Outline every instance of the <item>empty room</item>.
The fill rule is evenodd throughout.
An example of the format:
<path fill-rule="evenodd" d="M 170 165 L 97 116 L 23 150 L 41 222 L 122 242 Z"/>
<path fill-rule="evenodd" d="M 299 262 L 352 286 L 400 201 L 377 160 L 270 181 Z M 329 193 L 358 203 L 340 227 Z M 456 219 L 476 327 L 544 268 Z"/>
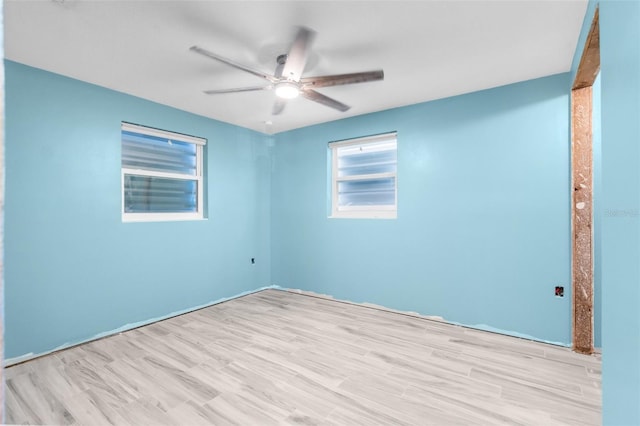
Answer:
<path fill-rule="evenodd" d="M 455 425 L 640 425 L 640 2 L 634 0 L 374 1 L 5 0 L 2 5 L 4 48 L 0 191 L 3 381 L 1 417 L 5 424 L 76 425 Z"/>

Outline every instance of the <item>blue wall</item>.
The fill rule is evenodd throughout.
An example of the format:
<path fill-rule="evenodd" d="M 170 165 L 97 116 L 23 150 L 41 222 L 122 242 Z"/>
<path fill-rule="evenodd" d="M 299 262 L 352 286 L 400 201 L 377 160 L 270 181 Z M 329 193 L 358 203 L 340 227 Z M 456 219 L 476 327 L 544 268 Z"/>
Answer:
<path fill-rule="evenodd" d="M 602 231 L 602 325 L 603 367 L 603 420 L 605 425 L 640 425 L 640 1 L 601 1 L 600 6 L 602 173 L 603 210 Z"/>
<path fill-rule="evenodd" d="M 594 145 L 594 155 L 600 148 L 599 157 L 594 156 L 596 187 L 595 219 L 601 219 L 594 229 L 596 241 L 596 282 L 600 278 L 601 339 L 602 351 L 603 425 L 640 425 L 640 182 L 640 78 L 640 1 L 596 1 L 590 0 L 584 21 L 572 68 L 572 79 L 575 74 L 596 8 L 599 6 L 600 48 L 601 62 L 599 87 L 594 87 L 595 92 L 600 91 L 600 105 L 595 105 L 594 116 L 600 112 L 600 128 L 594 128 L 594 132 L 600 132 L 600 146 Z"/>
<path fill-rule="evenodd" d="M 47 351 L 63 344 L 81 341 L 128 324 L 147 320 L 268 285 L 270 280 L 269 212 L 270 154 L 263 135 L 33 68 L 6 61 L 6 222 L 5 353 L 8 358 Z M 121 223 L 120 130 L 121 120 L 208 138 L 205 164 L 208 184 L 206 191 L 208 220 L 184 222 L 145 223 Z"/>
<path fill-rule="evenodd" d="M 273 154 L 274 168 L 272 179 L 272 283 L 283 287 L 300 288 L 358 302 L 369 302 L 424 314 L 442 316 L 447 320 L 567 344 L 571 341 L 570 283 L 569 74 L 563 74 L 527 82 L 278 134 Z M 328 219 L 327 142 L 390 131 L 398 131 L 398 220 Z M 554 297 L 555 285 L 565 286 L 565 298 Z"/>

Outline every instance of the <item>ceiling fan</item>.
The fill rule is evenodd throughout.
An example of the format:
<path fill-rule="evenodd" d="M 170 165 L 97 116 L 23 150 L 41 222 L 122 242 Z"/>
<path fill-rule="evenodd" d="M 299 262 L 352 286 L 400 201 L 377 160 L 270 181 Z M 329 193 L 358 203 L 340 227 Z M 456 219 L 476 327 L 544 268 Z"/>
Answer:
<path fill-rule="evenodd" d="M 216 90 L 207 90 L 203 92 L 210 95 L 243 92 L 270 90 L 275 90 L 276 100 L 271 114 L 276 115 L 282 112 L 288 99 L 292 99 L 299 96 L 343 112 L 349 110 L 350 106 L 317 92 L 316 88 L 384 80 L 383 70 L 378 70 L 345 74 L 310 77 L 302 77 L 309 55 L 315 32 L 307 28 L 300 27 L 287 54 L 279 55 L 276 59 L 277 64 L 273 75 L 262 72 L 223 57 L 197 46 L 192 46 L 190 50 L 254 75 L 267 81 L 268 85 Z"/>

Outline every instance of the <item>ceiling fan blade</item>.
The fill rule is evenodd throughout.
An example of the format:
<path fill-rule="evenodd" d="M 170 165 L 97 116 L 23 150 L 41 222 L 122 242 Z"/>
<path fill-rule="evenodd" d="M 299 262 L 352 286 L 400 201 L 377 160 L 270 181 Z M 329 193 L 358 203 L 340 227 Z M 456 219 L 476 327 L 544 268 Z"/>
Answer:
<path fill-rule="evenodd" d="M 283 111 L 286 104 L 286 100 L 277 97 L 274 103 L 272 111 L 272 115 L 278 115 Z"/>
<path fill-rule="evenodd" d="M 377 70 L 373 71 L 334 75 L 302 78 L 299 82 L 307 87 L 316 88 L 368 82 L 382 80 L 384 79 L 384 74 L 383 70 Z"/>
<path fill-rule="evenodd" d="M 282 77 L 295 81 L 299 81 L 306 65 L 309 55 L 311 45 L 315 36 L 315 32 L 305 27 L 300 27 L 287 55 L 286 63 L 283 70 Z"/>
<path fill-rule="evenodd" d="M 350 106 L 344 104 L 334 99 L 328 97 L 320 93 L 310 89 L 301 90 L 300 95 L 308 99 L 338 110 L 344 112 L 350 109 Z"/>
<path fill-rule="evenodd" d="M 269 90 L 273 88 L 272 84 L 267 86 L 258 86 L 238 88 L 225 89 L 221 89 L 205 90 L 204 93 L 209 95 L 218 94 L 234 93 L 241 92 L 245 92 L 265 90 Z"/>
<path fill-rule="evenodd" d="M 274 83 L 276 79 L 272 76 L 263 72 L 259 71 L 243 65 L 231 60 L 220 56 L 200 47 L 196 46 L 192 46 L 190 50 L 197 53 L 210 58 L 226 64 L 233 67 L 249 73 L 267 80 Z"/>

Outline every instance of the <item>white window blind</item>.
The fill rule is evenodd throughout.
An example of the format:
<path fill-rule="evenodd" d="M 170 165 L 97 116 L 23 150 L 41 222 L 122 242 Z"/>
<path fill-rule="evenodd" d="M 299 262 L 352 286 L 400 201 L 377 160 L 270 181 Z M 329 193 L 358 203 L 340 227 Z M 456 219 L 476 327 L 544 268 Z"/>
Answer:
<path fill-rule="evenodd" d="M 332 217 L 395 218 L 397 214 L 397 137 L 396 132 L 344 141 L 333 142 L 329 144 L 332 156 Z"/>
<path fill-rule="evenodd" d="M 122 197 L 122 216 L 124 221 L 141 221 L 199 219 L 203 217 L 202 158 L 203 147 L 206 143 L 205 139 L 145 127 L 122 122 L 121 137 Z"/>

